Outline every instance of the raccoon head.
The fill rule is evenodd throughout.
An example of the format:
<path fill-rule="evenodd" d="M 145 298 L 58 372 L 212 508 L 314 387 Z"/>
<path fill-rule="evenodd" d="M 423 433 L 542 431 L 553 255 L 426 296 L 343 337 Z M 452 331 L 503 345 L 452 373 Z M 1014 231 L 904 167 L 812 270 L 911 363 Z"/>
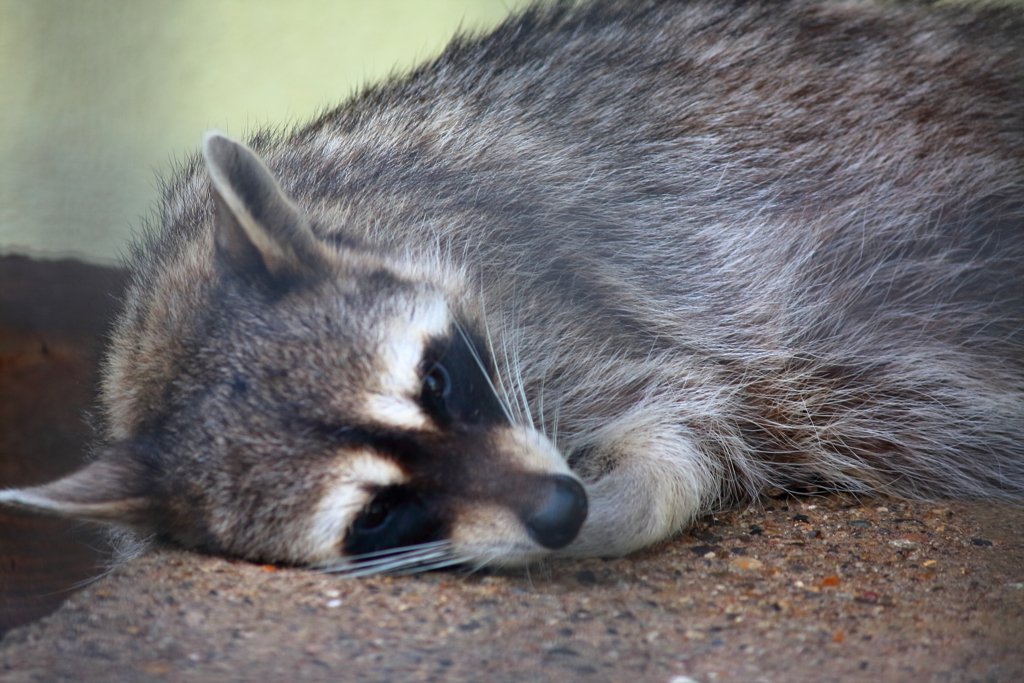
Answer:
<path fill-rule="evenodd" d="M 480 319 L 458 294 L 457 278 L 446 278 L 364 246 L 318 237 L 316 227 L 283 191 L 268 168 L 251 150 L 216 133 L 203 140 L 214 208 L 209 243 L 164 265 L 160 287 L 124 321 L 109 360 L 106 392 L 114 440 L 79 472 L 45 486 L 0 492 L 1 501 L 73 516 L 130 525 L 197 549 L 258 560 L 348 568 L 354 571 L 442 566 L 448 564 L 525 564 L 572 542 L 587 515 L 587 495 L 552 444 L 541 434 L 512 420 L 495 388 L 497 380 Z M 196 289 L 182 285 L 198 278 L 209 285 Z"/>

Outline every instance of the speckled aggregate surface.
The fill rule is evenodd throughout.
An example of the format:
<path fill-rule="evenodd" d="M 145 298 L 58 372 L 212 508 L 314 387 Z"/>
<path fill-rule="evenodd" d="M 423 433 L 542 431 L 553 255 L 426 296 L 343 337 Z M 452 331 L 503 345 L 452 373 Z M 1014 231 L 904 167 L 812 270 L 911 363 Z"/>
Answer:
<path fill-rule="evenodd" d="M 677 683 L 723 681 L 1024 681 L 1024 508 L 995 504 L 917 503 L 825 497 L 767 499 L 750 508 L 703 520 L 691 533 L 629 558 L 556 563 L 527 573 L 477 574 L 436 573 L 406 577 L 349 578 L 162 550 L 132 561 L 73 596 L 53 615 L 10 632 L 0 643 L 0 681 L 527 681 L 612 681 Z"/>

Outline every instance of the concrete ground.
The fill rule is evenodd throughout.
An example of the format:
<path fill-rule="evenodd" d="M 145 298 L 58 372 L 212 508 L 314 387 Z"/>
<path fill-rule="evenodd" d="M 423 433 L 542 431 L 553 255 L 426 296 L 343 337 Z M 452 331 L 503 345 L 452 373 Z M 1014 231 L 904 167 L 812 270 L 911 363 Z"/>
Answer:
<path fill-rule="evenodd" d="M 7 513 L 0 520 L 0 629 L 11 627 L 0 642 L 0 683 L 36 681 L 612 681 L 677 683 L 723 681 L 1024 681 L 1024 507 L 974 503 L 925 503 L 818 496 L 773 499 L 701 521 L 689 534 L 625 559 L 558 563 L 526 573 L 465 575 L 452 573 L 351 579 L 291 568 L 260 566 L 164 548 L 128 563 L 75 592 L 73 584 L 101 572 L 99 540 L 88 528 Z M 72 325 L 59 309 L 107 299 L 120 280 L 115 272 L 0 259 L 0 485 L 23 485 L 74 466 L 90 433 L 77 412 L 90 401 L 102 309 Z"/>
<path fill-rule="evenodd" d="M 616 681 L 673 683 L 724 681 L 1024 681 L 1024 511 L 987 505 L 912 505 L 875 500 L 867 504 L 833 498 L 766 500 L 764 506 L 711 518 L 686 536 L 626 559 L 562 563 L 523 575 L 433 575 L 348 579 L 301 570 L 261 566 L 169 550 L 146 555 L 76 593 L 53 615 L 10 632 L 0 643 L 0 682 L 41 681 Z"/>

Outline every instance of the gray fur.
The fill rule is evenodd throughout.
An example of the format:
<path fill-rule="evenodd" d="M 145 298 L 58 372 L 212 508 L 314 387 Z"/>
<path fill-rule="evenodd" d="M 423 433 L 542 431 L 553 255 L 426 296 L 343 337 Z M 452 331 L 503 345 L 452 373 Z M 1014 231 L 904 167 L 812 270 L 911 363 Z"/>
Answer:
<path fill-rule="evenodd" d="M 103 401 L 111 446 L 70 485 L 0 493 L 0 500 L 133 524 L 193 547 L 257 559 L 329 565 L 347 560 L 302 545 L 317 504 L 345 484 L 329 483 L 328 469 L 354 451 L 344 430 L 367 425 L 367 396 L 396 405 L 377 379 L 393 371 L 401 385 L 400 345 L 434 333 L 404 322 L 443 306 L 462 333 L 487 342 L 478 350 L 513 424 L 495 424 L 474 437 L 426 424 L 410 431 L 419 441 L 452 445 L 399 467 L 414 487 L 428 481 L 443 495 L 448 537 L 426 543 L 403 567 L 529 562 L 547 554 L 516 525 L 544 504 L 532 483 L 565 471 L 543 432 L 586 488 L 590 514 L 575 540 L 555 555 L 623 554 L 679 531 L 697 515 L 775 487 L 825 486 L 870 495 L 1021 498 L 1024 493 L 1024 22 L 1019 11 L 867 2 L 762 2 L 594 2 L 529 8 L 484 37 L 457 37 L 438 59 L 366 91 L 294 133 L 257 132 L 248 142 L 267 165 L 216 134 L 206 139 L 207 164 L 192 159 L 167 187 L 159 226 L 134 251 L 134 280 L 107 361 Z M 86 504 L 75 498 L 83 488 L 97 492 Z M 389 568 L 370 556 L 359 567 Z M 339 446 L 323 427 L 340 428 Z"/>

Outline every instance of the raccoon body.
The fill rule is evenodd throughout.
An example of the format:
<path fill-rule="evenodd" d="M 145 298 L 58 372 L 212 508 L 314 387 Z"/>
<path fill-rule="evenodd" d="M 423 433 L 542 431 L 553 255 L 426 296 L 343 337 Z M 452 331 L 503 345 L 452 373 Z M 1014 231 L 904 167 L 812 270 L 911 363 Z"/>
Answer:
<path fill-rule="evenodd" d="M 546 556 L 622 555 L 676 533 L 699 514 L 776 487 L 821 486 L 867 494 L 1017 498 L 1024 494 L 1024 19 L 1013 9 L 973 10 L 864 2 L 598 2 L 532 7 L 483 37 L 459 37 L 433 62 L 374 87 L 289 135 L 258 131 L 245 146 L 213 132 L 166 189 L 159 226 L 135 247 L 131 288 L 109 351 L 103 388 L 107 440 L 84 470 L 47 486 L 0 493 L 1 501 L 127 525 L 197 549 L 249 558 L 365 571 L 530 563 Z"/>

